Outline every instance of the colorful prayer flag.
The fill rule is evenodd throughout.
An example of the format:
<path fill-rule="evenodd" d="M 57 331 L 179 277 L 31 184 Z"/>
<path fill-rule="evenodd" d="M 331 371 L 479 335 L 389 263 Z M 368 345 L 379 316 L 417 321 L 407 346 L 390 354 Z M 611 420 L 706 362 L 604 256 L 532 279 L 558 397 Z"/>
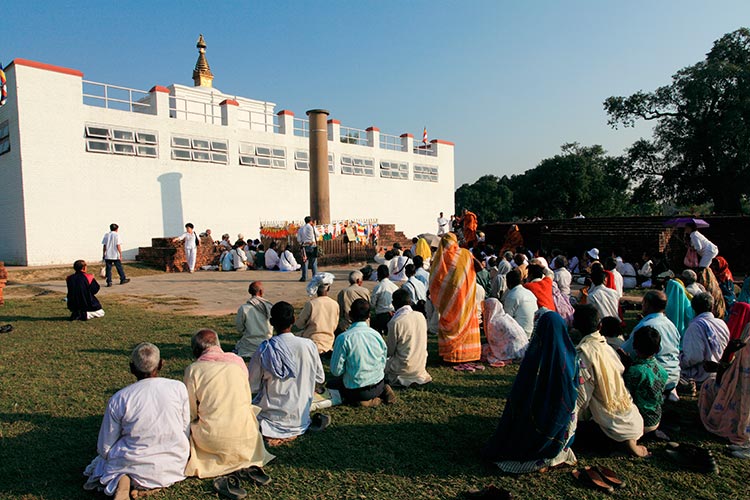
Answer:
<path fill-rule="evenodd" d="M 4 105 L 6 101 L 7 97 L 7 92 L 6 77 L 3 68 L 2 63 L 0 63 L 0 106 Z"/>
<path fill-rule="evenodd" d="M 426 126 L 425 125 L 423 132 L 422 144 L 427 145 L 428 143 L 428 136 Z"/>

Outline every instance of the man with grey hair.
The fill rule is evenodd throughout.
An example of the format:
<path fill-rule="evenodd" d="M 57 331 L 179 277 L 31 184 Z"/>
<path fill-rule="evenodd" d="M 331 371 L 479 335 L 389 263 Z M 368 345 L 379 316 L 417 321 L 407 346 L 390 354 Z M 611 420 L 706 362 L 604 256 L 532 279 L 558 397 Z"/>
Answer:
<path fill-rule="evenodd" d="M 691 380 L 698 386 L 710 376 L 704 369 L 704 362 L 709 361 L 718 363 L 729 341 L 729 331 L 726 323 L 721 319 L 715 318 L 712 312 L 715 299 L 708 293 L 704 292 L 696 295 L 692 298 L 691 303 L 695 316 L 686 329 L 682 338 L 682 349 L 680 353 L 681 382 L 692 385 Z"/>
<path fill-rule="evenodd" d="M 508 289 L 506 281 L 506 276 L 512 269 L 511 263 L 513 259 L 513 252 L 507 251 L 503 254 L 503 258 L 498 260 L 496 267 L 497 271 L 491 282 L 490 297 L 502 299 L 503 293 Z"/>
<path fill-rule="evenodd" d="M 351 321 L 349 317 L 349 313 L 352 302 L 360 297 L 370 302 L 370 290 L 362 286 L 363 280 L 363 275 L 361 271 L 356 270 L 349 273 L 349 286 L 340 291 L 337 297 L 337 301 L 339 306 L 339 312 L 340 314 L 338 326 L 338 331 L 345 331 L 351 325 Z"/>
<path fill-rule="evenodd" d="M 272 303 L 264 298 L 264 288 L 261 281 L 253 281 L 248 288 L 250 299 L 238 309 L 235 321 L 236 329 L 242 336 L 235 346 L 234 352 L 248 363 L 258 347 L 263 341 L 271 338 L 272 332 L 270 321 Z"/>
<path fill-rule="evenodd" d="M 84 473 L 88 477 L 84 490 L 103 490 L 106 495 L 114 495 L 116 500 L 130 499 L 131 490 L 143 491 L 167 487 L 185 478 L 184 471 L 190 452 L 189 432 L 190 428 L 190 412 L 186 387 L 182 382 L 159 377 L 159 372 L 163 366 L 158 347 L 150 343 L 141 343 L 131 352 L 130 371 L 138 381 L 117 392 L 108 402 L 100 430 L 97 446 L 98 455 L 86 469 Z"/>
<path fill-rule="evenodd" d="M 681 278 L 689 297 L 693 297 L 701 293 L 705 293 L 706 291 L 705 287 L 701 284 L 697 282 L 698 277 L 696 273 L 691 269 L 687 269 L 682 272 Z"/>
<path fill-rule="evenodd" d="M 209 329 L 202 329 L 191 338 L 191 348 L 197 360 L 186 368 L 184 376 L 190 407 L 190 458 L 185 468 L 185 475 L 203 478 L 220 476 L 236 472 L 241 476 L 253 478 L 259 473 L 266 477 L 260 468 L 274 458 L 266 451 L 253 408 L 247 366 L 239 355 L 223 352 L 217 333 Z"/>
<path fill-rule="evenodd" d="M 324 354 L 328 353 L 332 350 L 335 336 L 334 334 L 339 321 L 339 303 L 328 296 L 330 285 L 326 284 L 320 284 L 317 289 L 317 296 L 305 304 L 301 312 L 294 325 L 298 330 L 302 330 L 299 334 L 299 336 L 310 339 L 316 344 L 319 354 Z"/>

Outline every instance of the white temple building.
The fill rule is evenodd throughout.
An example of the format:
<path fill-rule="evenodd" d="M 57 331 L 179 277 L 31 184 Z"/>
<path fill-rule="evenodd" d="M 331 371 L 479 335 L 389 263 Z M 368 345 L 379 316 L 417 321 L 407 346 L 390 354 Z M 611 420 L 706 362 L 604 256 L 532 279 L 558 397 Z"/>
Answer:
<path fill-rule="evenodd" d="M 6 68 L 8 99 L 0 109 L 0 260 L 17 265 L 67 264 L 79 259 L 101 260 L 101 240 L 111 222 L 119 223 L 125 259 L 134 259 L 139 246 L 149 246 L 152 237 L 181 235 L 185 222 L 192 222 L 199 233 L 210 227 L 216 239 L 223 232 L 256 238 L 261 220 L 300 220 L 309 213 L 309 122 L 287 110 L 277 111 L 274 103 L 224 94 L 211 86 L 213 77 L 205 58 L 205 44 L 201 35 L 198 45 L 200 55 L 193 75 L 195 86 L 154 86 L 148 92 L 85 80 L 82 71 L 16 58 Z M 344 127 L 332 118 L 328 122 L 330 203 L 332 220 L 367 219 L 392 224 L 409 236 L 435 231 L 438 212 L 452 213 L 454 202 L 454 144 L 436 139 L 425 146 L 410 134 L 387 135 L 375 127 L 360 129 Z"/>

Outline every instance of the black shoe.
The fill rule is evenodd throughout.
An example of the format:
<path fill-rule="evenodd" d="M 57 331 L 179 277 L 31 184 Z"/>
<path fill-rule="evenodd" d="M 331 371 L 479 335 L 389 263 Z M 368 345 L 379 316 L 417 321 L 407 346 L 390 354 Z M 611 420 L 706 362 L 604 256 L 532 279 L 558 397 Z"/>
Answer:
<path fill-rule="evenodd" d="M 314 432 L 318 432 L 323 430 L 329 426 L 331 422 L 331 418 L 329 415 L 321 413 L 315 413 L 311 419 L 311 423 L 308 429 L 309 430 Z"/>
<path fill-rule="evenodd" d="M 9 333 L 13 331 L 13 326 L 10 324 L 5 324 L 7 325 L 0 326 L 0 333 Z"/>
<path fill-rule="evenodd" d="M 304 278 L 301 278 L 297 281 L 301 282 L 305 282 L 308 281 Z"/>
<path fill-rule="evenodd" d="M 109 281 L 106 285 L 106 287 L 111 287 L 112 285 L 111 281 L 110 283 Z"/>
<path fill-rule="evenodd" d="M 126 278 L 120 281 L 120 285 L 122 285 L 130 282 L 131 280 Z"/>

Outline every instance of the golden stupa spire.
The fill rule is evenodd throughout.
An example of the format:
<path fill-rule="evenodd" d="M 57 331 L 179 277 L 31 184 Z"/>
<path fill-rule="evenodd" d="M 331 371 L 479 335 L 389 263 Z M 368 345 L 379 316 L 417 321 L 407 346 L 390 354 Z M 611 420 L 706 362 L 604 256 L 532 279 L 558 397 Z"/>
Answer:
<path fill-rule="evenodd" d="M 199 50 L 199 56 L 194 69 L 193 74 L 194 85 L 198 87 L 212 87 L 212 80 L 214 78 L 207 61 L 205 55 L 206 44 L 202 34 L 200 34 L 196 46 Z"/>

